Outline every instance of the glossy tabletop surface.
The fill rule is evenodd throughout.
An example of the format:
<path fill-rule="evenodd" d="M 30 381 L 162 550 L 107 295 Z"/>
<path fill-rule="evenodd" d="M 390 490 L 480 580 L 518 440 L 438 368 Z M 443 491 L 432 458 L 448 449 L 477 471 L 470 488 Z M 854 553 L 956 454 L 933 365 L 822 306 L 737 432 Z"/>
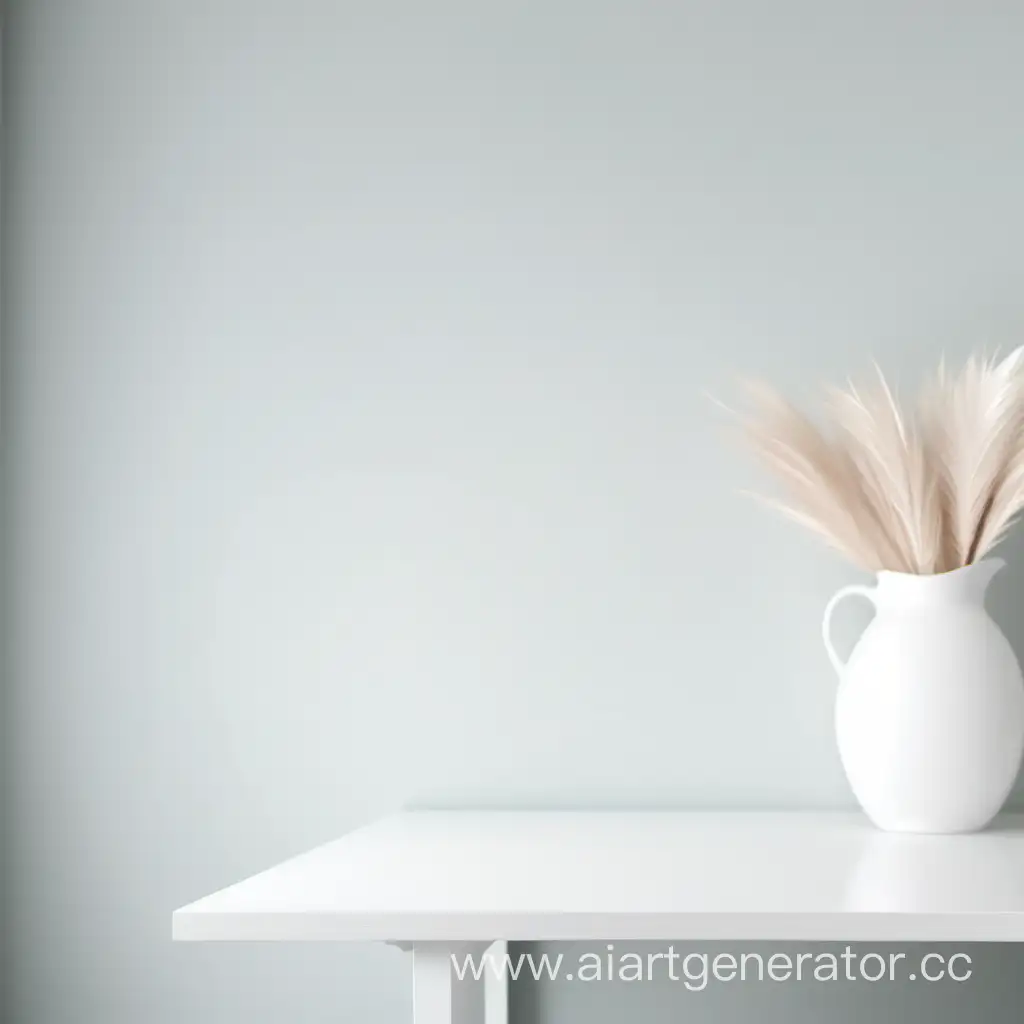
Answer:
<path fill-rule="evenodd" d="M 414 942 L 510 939 L 690 939 L 848 941 L 1024 941 L 1024 816 L 1005 816 L 984 834 L 948 836 L 902 835 L 879 832 L 856 813 L 444 812 L 415 811 L 388 817 L 182 908 L 173 914 L 173 936 L 181 940 L 393 940 Z"/>

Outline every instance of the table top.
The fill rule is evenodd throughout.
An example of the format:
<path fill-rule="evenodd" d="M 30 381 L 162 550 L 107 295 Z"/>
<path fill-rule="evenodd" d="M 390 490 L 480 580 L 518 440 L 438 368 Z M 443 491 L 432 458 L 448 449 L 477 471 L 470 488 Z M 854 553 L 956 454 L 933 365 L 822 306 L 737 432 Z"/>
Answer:
<path fill-rule="evenodd" d="M 177 940 L 394 940 L 399 941 L 592 940 L 1024 941 L 1024 815 L 1005 816 L 984 834 L 947 836 L 903 835 L 878 832 L 859 814 L 831 813 L 475 812 L 415 811 L 390 816 L 175 911 L 172 930 Z"/>

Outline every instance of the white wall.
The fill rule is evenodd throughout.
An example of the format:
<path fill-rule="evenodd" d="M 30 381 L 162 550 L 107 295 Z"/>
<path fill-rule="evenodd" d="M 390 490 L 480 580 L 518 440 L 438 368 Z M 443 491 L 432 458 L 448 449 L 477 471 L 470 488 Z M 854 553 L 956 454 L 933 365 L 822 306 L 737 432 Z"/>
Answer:
<path fill-rule="evenodd" d="M 394 950 L 171 948 L 170 909 L 403 804 L 841 806 L 850 802 L 830 731 L 834 683 L 817 634 L 824 599 L 853 574 L 806 538 L 737 495 L 754 473 L 722 440 L 708 392 L 726 395 L 736 373 L 764 374 L 801 396 L 877 357 L 907 382 L 940 353 L 1021 339 L 1023 15 L 1011 4 L 809 3 L 306 3 L 43 1 L 11 3 L 5 42 L 4 409 L 10 609 L 8 617 L 12 998 L 20 1022 L 405 1020 L 409 968 Z M 1017 642 L 1024 569 L 1019 543 L 996 609 Z"/>

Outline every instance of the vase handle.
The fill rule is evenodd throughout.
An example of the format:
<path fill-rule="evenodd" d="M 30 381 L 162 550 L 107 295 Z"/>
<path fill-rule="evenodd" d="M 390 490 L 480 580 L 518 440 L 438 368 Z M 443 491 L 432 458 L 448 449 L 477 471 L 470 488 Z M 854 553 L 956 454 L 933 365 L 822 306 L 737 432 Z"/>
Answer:
<path fill-rule="evenodd" d="M 831 620 L 834 609 L 842 599 L 851 596 L 861 596 L 867 599 L 873 606 L 877 607 L 874 588 L 861 585 L 850 585 L 842 588 L 834 594 L 825 607 L 822 626 L 822 635 L 825 647 L 830 661 L 838 675 L 842 675 L 845 665 L 838 655 L 831 641 Z"/>

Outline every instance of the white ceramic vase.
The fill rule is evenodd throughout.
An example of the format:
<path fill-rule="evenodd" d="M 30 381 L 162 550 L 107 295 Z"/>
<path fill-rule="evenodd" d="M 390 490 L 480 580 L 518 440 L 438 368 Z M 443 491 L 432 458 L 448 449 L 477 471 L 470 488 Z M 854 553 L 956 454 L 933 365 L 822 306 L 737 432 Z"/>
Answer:
<path fill-rule="evenodd" d="M 824 611 L 823 634 L 828 655 L 841 678 L 835 707 L 839 754 L 856 798 L 875 825 L 887 831 L 931 833 L 971 832 L 984 828 L 1000 810 L 1016 778 L 1024 746 L 1024 687 L 1019 666 L 1009 643 L 983 607 L 988 584 L 1004 563 L 997 558 L 929 577 L 880 571 L 876 587 L 848 586 L 836 593 Z M 866 597 L 877 612 L 844 665 L 829 639 L 831 616 L 838 602 L 851 594 Z"/>

